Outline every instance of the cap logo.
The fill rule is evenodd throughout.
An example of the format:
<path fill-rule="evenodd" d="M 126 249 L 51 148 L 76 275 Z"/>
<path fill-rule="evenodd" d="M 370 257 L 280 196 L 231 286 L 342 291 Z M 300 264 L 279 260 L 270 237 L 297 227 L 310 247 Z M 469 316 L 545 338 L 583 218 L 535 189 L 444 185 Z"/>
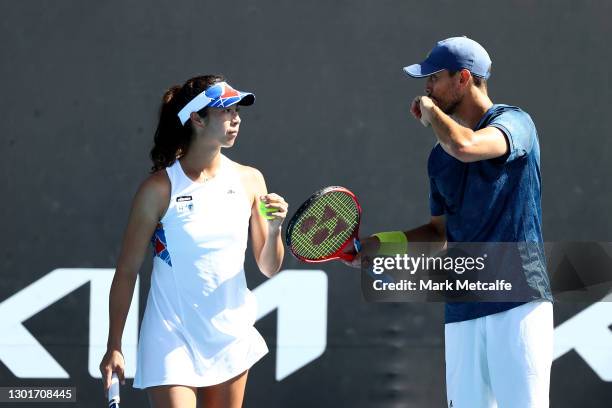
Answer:
<path fill-rule="evenodd" d="M 235 90 L 230 86 L 226 84 L 225 83 L 224 91 L 221 96 L 221 98 L 227 98 L 234 97 L 238 97 L 239 95 L 238 91 Z"/>

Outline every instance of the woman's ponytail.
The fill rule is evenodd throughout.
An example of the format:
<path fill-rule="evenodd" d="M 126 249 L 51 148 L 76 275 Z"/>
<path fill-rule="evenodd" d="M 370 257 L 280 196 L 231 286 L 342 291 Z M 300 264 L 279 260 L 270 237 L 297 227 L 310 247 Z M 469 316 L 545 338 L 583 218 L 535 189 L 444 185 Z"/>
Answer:
<path fill-rule="evenodd" d="M 153 164 L 151 171 L 152 173 L 170 166 L 178 159 L 186 154 L 189 148 L 192 136 L 192 127 L 189 120 L 183 126 L 178 117 L 178 113 L 189 101 L 215 83 L 223 81 L 224 77 L 217 75 L 206 75 L 189 79 L 183 86 L 175 85 L 168 89 L 163 96 L 159 116 L 159 120 L 154 137 L 154 145 L 150 153 Z"/>

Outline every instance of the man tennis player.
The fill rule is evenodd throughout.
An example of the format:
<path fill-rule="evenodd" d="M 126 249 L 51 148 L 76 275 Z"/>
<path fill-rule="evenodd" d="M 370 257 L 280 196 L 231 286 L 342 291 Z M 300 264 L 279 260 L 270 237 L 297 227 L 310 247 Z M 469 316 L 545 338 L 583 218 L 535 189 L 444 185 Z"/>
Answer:
<path fill-rule="evenodd" d="M 412 77 L 426 78 L 425 95 L 415 97 L 411 106 L 411 113 L 426 126 L 431 126 L 438 143 L 432 149 L 428 162 L 431 222 L 411 231 L 379 233 L 362 241 L 363 247 L 377 250 L 381 243 L 402 240 L 409 246 L 411 242 L 484 242 L 542 243 L 541 219 L 540 152 L 536 129 L 529 115 L 517 107 L 493 103 L 487 94 L 487 81 L 490 75 L 491 60 L 485 49 L 478 43 L 465 37 L 455 37 L 438 42 L 423 62 L 405 67 L 404 71 Z M 552 361 L 553 331 L 552 295 L 542 252 L 533 251 L 520 257 L 522 264 L 515 273 L 536 294 L 523 302 L 458 302 L 446 304 L 445 344 L 447 405 L 454 408 L 540 408 L 549 406 L 550 369 Z"/>

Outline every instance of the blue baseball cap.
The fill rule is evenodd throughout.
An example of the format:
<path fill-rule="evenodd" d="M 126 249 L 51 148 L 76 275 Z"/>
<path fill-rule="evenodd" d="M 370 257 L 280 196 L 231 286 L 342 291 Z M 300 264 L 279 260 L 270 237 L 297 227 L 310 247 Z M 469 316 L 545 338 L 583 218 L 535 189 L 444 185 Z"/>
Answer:
<path fill-rule="evenodd" d="M 419 78 L 428 76 L 446 69 L 455 72 L 463 69 L 467 69 L 475 76 L 488 79 L 490 75 L 490 70 L 492 62 L 487 52 L 480 44 L 464 36 L 462 37 L 453 37 L 437 42 L 436 46 L 432 49 L 424 61 L 418 64 L 414 64 L 403 68 L 404 72 L 412 77 Z"/>

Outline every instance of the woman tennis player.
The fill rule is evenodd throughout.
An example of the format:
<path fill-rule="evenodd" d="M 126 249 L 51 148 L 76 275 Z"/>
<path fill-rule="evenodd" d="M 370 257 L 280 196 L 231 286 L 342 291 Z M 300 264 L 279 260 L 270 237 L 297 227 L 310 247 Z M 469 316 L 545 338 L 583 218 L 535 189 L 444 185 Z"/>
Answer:
<path fill-rule="evenodd" d="M 256 314 L 254 297 L 247 288 L 243 264 L 249 229 L 255 259 L 261 271 L 269 278 L 279 271 L 284 253 L 280 230 L 287 213 L 287 203 L 278 194 L 268 194 L 262 174 L 256 169 L 238 164 L 221 154 L 221 149 L 234 146 L 241 122 L 238 106 L 254 104 L 254 94 L 237 91 L 225 82 L 223 77 L 208 75 L 190 79 L 184 85 L 171 87 L 164 96 L 152 151 L 152 174 L 143 182 L 135 196 L 110 294 L 110 324 L 107 351 L 100 365 L 105 388 L 109 387 L 112 371 L 124 382 L 124 361 L 121 351 L 121 339 L 138 272 L 149 245 L 153 243 L 154 257 L 150 291 L 141 327 L 134 388 L 146 388 L 152 407 L 195 407 L 198 403 L 208 407 L 241 407 L 249 368 L 268 352 L 264 340 L 253 326 Z"/>

